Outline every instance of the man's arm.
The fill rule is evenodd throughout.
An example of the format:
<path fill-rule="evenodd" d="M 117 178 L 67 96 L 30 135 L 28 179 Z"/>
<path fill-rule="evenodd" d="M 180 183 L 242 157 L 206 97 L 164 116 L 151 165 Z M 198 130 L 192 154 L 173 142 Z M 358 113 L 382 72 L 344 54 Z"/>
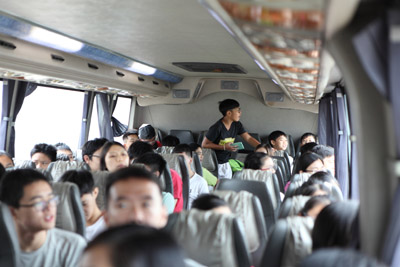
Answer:
<path fill-rule="evenodd" d="M 247 132 L 244 133 L 240 135 L 245 141 L 251 145 L 251 146 L 256 147 L 260 144 L 260 142 L 254 138 Z"/>
<path fill-rule="evenodd" d="M 221 145 L 215 144 L 212 142 L 206 137 L 205 136 L 202 142 L 202 147 L 204 148 L 208 148 L 216 150 L 220 150 L 235 151 L 237 150 L 236 146 L 231 146 L 232 143 L 226 143 L 225 145 Z"/>

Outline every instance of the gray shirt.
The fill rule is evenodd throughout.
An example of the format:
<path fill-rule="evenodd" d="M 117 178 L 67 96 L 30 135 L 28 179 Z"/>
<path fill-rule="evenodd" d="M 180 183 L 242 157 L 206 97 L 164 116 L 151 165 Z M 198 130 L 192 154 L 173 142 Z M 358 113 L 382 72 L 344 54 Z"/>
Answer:
<path fill-rule="evenodd" d="M 86 246 L 86 242 L 83 237 L 77 234 L 56 228 L 52 228 L 54 229 L 48 230 L 46 240 L 44 244 L 40 248 L 35 251 L 26 253 L 21 251 L 20 264 L 21 266 L 40 267 L 54 267 L 63 266 L 67 267 L 72 266 L 77 266 L 83 250 Z"/>

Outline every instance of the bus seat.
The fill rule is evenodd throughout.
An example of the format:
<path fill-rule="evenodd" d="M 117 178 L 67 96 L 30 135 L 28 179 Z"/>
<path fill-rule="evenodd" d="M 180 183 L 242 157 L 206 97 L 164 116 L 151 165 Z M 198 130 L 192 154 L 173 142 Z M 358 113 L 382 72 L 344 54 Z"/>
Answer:
<path fill-rule="evenodd" d="M 267 230 L 270 229 L 275 222 L 276 218 L 276 213 L 272 203 L 271 196 L 268 191 L 267 186 L 265 182 L 254 181 L 250 181 L 234 179 L 219 179 L 219 180 L 216 186 L 216 190 L 231 190 L 237 192 L 243 191 L 247 191 L 253 194 L 258 197 L 261 203 L 266 224 Z"/>
<path fill-rule="evenodd" d="M 237 192 L 231 191 L 216 191 L 212 193 L 218 196 L 227 202 L 233 214 L 238 216 L 244 226 L 246 238 L 255 266 L 259 266 L 262 254 L 265 248 L 267 240 L 267 231 L 261 204 L 259 199 L 251 193 L 244 191 Z"/>
<path fill-rule="evenodd" d="M 293 196 L 294 193 L 297 188 L 301 187 L 304 182 L 308 181 L 308 180 L 311 175 L 312 174 L 306 173 L 302 173 L 300 174 L 296 174 L 291 178 L 291 182 L 286 192 L 285 193 L 285 198 L 287 198 Z"/>
<path fill-rule="evenodd" d="M 47 170 L 50 174 L 55 182 L 57 182 L 66 171 L 73 170 L 90 170 L 90 168 L 85 162 L 71 161 L 65 161 L 57 160 L 59 161 L 51 162 L 48 167 Z"/>
<path fill-rule="evenodd" d="M 261 265 L 266 267 L 271 266 L 296 266 L 305 257 L 311 253 L 312 249 L 312 241 L 311 234 L 314 224 L 314 220 L 310 217 L 293 216 L 285 219 L 278 220 L 271 232 L 269 238 L 264 254 Z"/>
<path fill-rule="evenodd" d="M 188 208 L 189 192 L 189 173 L 183 156 L 178 154 L 161 154 L 166 161 L 171 169 L 175 170 L 179 174 L 182 179 L 182 186 L 183 204 L 183 208 L 186 209 Z"/>
<path fill-rule="evenodd" d="M 185 252 L 188 257 L 206 266 L 215 267 L 248 267 L 252 265 L 246 242 L 243 235 L 244 231 L 243 226 L 233 215 L 221 214 L 210 211 L 202 211 L 194 209 L 188 211 L 184 211 L 170 215 L 165 229 L 172 234 L 172 235 Z"/>
<path fill-rule="evenodd" d="M 7 172 L 8 171 L 19 169 L 36 169 L 36 166 L 34 162 L 30 160 L 15 160 L 14 163 L 14 167 L 11 167 L 7 168 Z"/>
<path fill-rule="evenodd" d="M 285 188 L 284 180 L 284 176 L 283 176 L 281 167 L 277 164 L 276 165 L 276 169 L 275 173 L 277 177 L 278 181 L 279 187 L 280 192 L 284 193 L 284 186 Z"/>
<path fill-rule="evenodd" d="M 109 175 L 109 172 L 107 171 L 93 171 L 92 174 L 94 180 L 95 186 L 99 188 L 99 192 L 97 197 L 96 202 L 100 210 L 105 210 L 106 197 L 105 194 L 106 182 Z"/>
<path fill-rule="evenodd" d="M 155 131 L 155 140 L 161 142 L 162 140 L 162 132 L 157 128 L 153 126 L 153 127 Z"/>
<path fill-rule="evenodd" d="M 293 137 L 291 135 L 287 135 L 288 143 L 287 149 L 285 150 L 288 154 L 289 155 L 294 158 L 296 154 L 296 152 L 294 144 Z"/>
<path fill-rule="evenodd" d="M 56 227 L 65 230 L 77 233 L 85 237 L 85 232 L 86 222 L 81 202 L 79 190 L 76 184 L 71 183 L 67 182 L 56 182 L 52 184 L 54 193 L 59 196 L 60 203 L 57 206 Z"/>
<path fill-rule="evenodd" d="M 285 161 L 284 157 L 278 156 L 272 156 L 270 157 L 274 160 L 276 160 L 277 166 L 281 168 L 281 170 L 283 177 L 283 183 L 286 184 L 290 179 L 290 173 L 289 168 L 286 163 L 286 159 Z"/>
<path fill-rule="evenodd" d="M 243 169 L 242 172 L 240 179 L 242 180 L 259 181 L 264 182 L 267 186 L 268 191 L 270 194 L 273 206 L 275 210 L 279 210 L 281 201 L 280 198 L 280 192 L 278 182 L 276 175 L 269 171 L 258 170 L 248 169 Z"/>
<path fill-rule="evenodd" d="M 200 159 L 196 153 L 192 153 L 193 160 L 191 166 L 194 171 L 201 176 L 203 176 L 202 165 L 200 161 Z M 175 147 L 165 146 L 165 147 L 163 146 L 156 149 L 156 152 L 160 154 L 172 154 Z"/>
<path fill-rule="evenodd" d="M 177 137 L 180 141 L 181 144 L 187 144 L 194 143 L 194 139 L 193 134 L 190 130 L 170 130 L 169 132 L 169 136 L 170 135 Z"/>
<path fill-rule="evenodd" d="M 0 266 L 7 266 L 14 267 L 18 266 L 18 262 L 20 257 L 20 249 L 17 232 L 16 231 L 11 213 L 7 205 L 3 203 L 0 203 L 0 262 Z"/>
<path fill-rule="evenodd" d="M 173 153 L 173 151 L 175 147 L 171 146 L 162 146 L 156 149 L 157 154 L 158 153 L 162 153 L 169 154 Z"/>
<path fill-rule="evenodd" d="M 281 208 L 279 214 L 279 219 L 288 217 L 289 216 L 293 216 L 298 214 L 304 206 L 306 203 L 311 197 L 309 196 L 300 195 L 296 195 L 285 199 L 281 206 Z"/>
<path fill-rule="evenodd" d="M 202 164 L 204 168 L 205 168 L 218 178 L 218 163 L 216 155 L 214 150 L 205 148 L 202 148 L 203 154 L 203 159 Z"/>
<path fill-rule="evenodd" d="M 168 164 L 167 162 L 165 170 L 162 172 L 160 177 L 161 183 L 162 184 L 165 186 L 161 188 L 163 191 L 171 193 L 173 196 L 173 186 L 172 177 L 170 171 L 170 169 Z"/>
<path fill-rule="evenodd" d="M 203 140 L 205 135 L 206 135 L 206 134 L 208 130 L 203 131 L 199 132 L 198 139 L 197 138 L 197 143 L 201 146 Z"/>

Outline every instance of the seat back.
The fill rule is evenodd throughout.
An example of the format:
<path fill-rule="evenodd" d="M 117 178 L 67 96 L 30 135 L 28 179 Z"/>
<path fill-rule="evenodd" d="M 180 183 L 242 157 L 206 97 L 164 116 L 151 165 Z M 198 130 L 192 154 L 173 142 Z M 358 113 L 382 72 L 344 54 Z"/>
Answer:
<path fill-rule="evenodd" d="M 294 143 L 293 138 L 291 135 L 287 135 L 288 143 L 288 145 L 286 151 L 290 156 L 294 158 L 296 153 L 295 147 Z"/>
<path fill-rule="evenodd" d="M 279 210 L 281 201 L 280 198 L 280 193 L 278 181 L 276 175 L 269 171 L 256 170 L 248 169 L 243 169 L 242 171 L 241 180 L 258 181 L 264 182 L 267 186 L 268 191 L 271 197 L 272 203 L 275 210 Z"/>
<path fill-rule="evenodd" d="M 269 235 L 268 240 L 261 262 L 260 266 L 267 267 L 273 267 L 282 266 L 282 259 L 284 251 L 285 242 L 286 236 L 288 229 L 288 223 L 284 220 L 279 220 L 273 227 Z"/>
<path fill-rule="evenodd" d="M 283 176 L 281 167 L 277 165 L 275 175 L 276 173 L 276 175 L 278 179 L 278 181 L 280 192 L 284 193 L 284 189 L 285 185 L 284 180 L 284 176 Z M 275 162 L 275 159 L 274 160 Z"/>
<path fill-rule="evenodd" d="M 183 208 L 186 209 L 188 208 L 189 192 L 189 173 L 185 162 L 185 158 L 181 155 L 177 154 L 161 154 L 166 161 L 171 169 L 175 170 L 180 176 L 182 179 L 182 188 L 183 204 Z"/>
<path fill-rule="evenodd" d="M 210 211 L 202 211 L 195 209 L 184 211 L 170 215 L 168 220 L 168 224 L 165 229 L 170 232 L 178 243 L 185 251 L 188 257 L 206 266 L 215 267 L 232 267 L 239 266 L 248 267 L 252 265 L 243 234 L 243 225 L 232 215 L 221 214 Z"/>
<path fill-rule="evenodd" d="M 311 175 L 312 174 L 306 173 L 302 173 L 300 174 L 296 174 L 292 176 L 290 185 L 285 193 L 285 198 L 292 197 L 295 192 L 297 188 L 301 187 L 304 182 L 308 181 L 308 180 Z"/>
<path fill-rule="evenodd" d="M 71 170 L 90 170 L 90 168 L 85 162 L 71 161 L 65 161 L 57 160 L 59 161 L 51 162 L 47 168 L 47 172 L 49 172 L 55 182 L 57 182 L 66 171 Z"/>
<path fill-rule="evenodd" d="M 207 131 L 206 129 L 205 131 L 203 131 L 199 132 L 198 138 L 197 141 L 198 144 L 201 145 L 205 135 L 206 135 Z"/>
<path fill-rule="evenodd" d="M 168 164 L 167 162 L 165 170 L 161 173 L 160 177 L 161 183 L 162 184 L 164 185 L 162 189 L 163 191 L 171 193 L 173 196 L 173 186 L 172 177 L 170 171 L 170 169 Z"/>
<path fill-rule="evenodd" d="M 7 168 L 7 172 L 8 171 L 19 169 L 36 169 L 36 166 L 34 162 L 30 160 L 15 160 L 14 163 L 14 167 L 11 167 Z"/>
<path fill-rule="evenodd" d="M 216 186 L 216 190 L 231 190 L 237 192 L 243 191 L 247 191 L 253 194 L 258 197 L 261 203 L 267 228 L 268 231 L 276 221 L 276 215 L 271 198 L 271 196 L 269 193 L 265 182 L 254 181 L 250 181 L 235 179 L 219 179 L 219 180 Z"/>
<path fill-rule="evenodd" d="M 100 210 L 105 210 L 106 200 L 105 190 L 106 186 L 107 179 L 109 175 L 109 172 L 107 171 L 93 171 L 92 174 L 94 181 L 96 187 L 98 187 L 99 191 L 98 195 L 96 199 L 96 202 Z"/>
<path fill-rule="evenodd" d="M 235 214 L 240 220 L 244 226 L 247 243 L 253 259 L 253 263 L 258 266 L 267 241 L 267 231 L 261 204 L 258 198 L 251 193 L 244 191 L 237 192 L 231 191 L 216 191 L 212 193 L 218 196 L 227 202 L 233 214 Z"/>
<path fill-rule="evenodd" d="M 239 135 L 238 134 L 235 138 L 235 143 L 238 142 L 242 142 L 244 147 L 244 149 L 239 151 L 239 152 L 244 153 L 249 153 L 254 151 L 254 147 L 253 147 L 248 143 Z M 258 133 L 249 133 L 251 136 L 261 143 L 261 141 L 260 137 Z"/>
<path fill-rule="evenodd" d="M 164 153 L 168 154 L 172 153 L 175 147 L 171 146 L 162 146 L 156 149 L 157 154 L 158 153 Z"/>
<path fill-rule="evenodd" d="M 285 199 L 282 204 L 281 207 L 279 214 L 279 219 L 288 217 L 289 216 L 293 216 L 298 214 L 302 209 L 306 203 L 311 197 L 310 196 L 296 195 L 298 196 L 293 196 Z"/>
<path fill-rule="evenodd" d="M 218 163 L 216 155 L 214 150 L 205 148 L 202 148 L 203 152 L 203 157 L 202 166 L 212 173 L 212 174 L 218 178 Z"/>
<path fill-rule="evenodd" d="M 191 166 L 194 171 L 201 176 L 203 176 L 202 165 L 199 157 L 196 153 L 192 153 L 193 160 Z M 162 154 L 172 154 L 175 147 L 163 146 L 164 147 L 157 148 L 156 151 L 157 153 Z"/>
<path fill-rule="evenodd" d="M 20 264 L 18 263 L 20 256 L 20 249 L 17 232 L 16 231 L 11 213 L 7 205 L 3 203 L 0 203 L 0 266 L 5 266 L 16 267 Z"/>
<path fill-rule="evenodd" d="M 77 233 L 85 237 L 85 229 L 86 223 L 82 206 L 80 196 L 79 190 L 76 184 L 71 183 L 67 182 L 55 182 L 52 186 L 55 194 L 59 196 L 60 201 L 57 207 L 56 227 L 65 230 Z"/>
<path fill-rule="evenodd" d="M 275 156 L 270 156 L 272 157 L 274 161 L 276 161 L 278 167 L 280 167 L 283 177 L 283 182 L 286 186 L 286 184 L 290 179 L 290 171 L 288 169 L 288 165 L 287 167 L 286 162 L 284 158 L 285 157 Z"/>
<path fill-rule="evenodd" d="M 177 137 L 180 141 L 181 144 L 187 144 L 194 143 L 194 139 L 193 134 L 190 130 L 178 130 L 174 129 L 169 131 L 169 135 L 171 135 Z"/>

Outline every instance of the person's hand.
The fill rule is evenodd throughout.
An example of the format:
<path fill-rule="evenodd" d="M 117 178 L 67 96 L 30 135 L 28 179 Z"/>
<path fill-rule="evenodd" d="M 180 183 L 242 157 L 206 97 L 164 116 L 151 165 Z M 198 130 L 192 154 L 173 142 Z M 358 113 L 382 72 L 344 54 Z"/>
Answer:
<path fill-rule="evenodd" d="M 235 152 L 237 151 L 237 146 L 231 145 L 234 143 L 226 143 L 225 146 L 225 150 Z"/>

